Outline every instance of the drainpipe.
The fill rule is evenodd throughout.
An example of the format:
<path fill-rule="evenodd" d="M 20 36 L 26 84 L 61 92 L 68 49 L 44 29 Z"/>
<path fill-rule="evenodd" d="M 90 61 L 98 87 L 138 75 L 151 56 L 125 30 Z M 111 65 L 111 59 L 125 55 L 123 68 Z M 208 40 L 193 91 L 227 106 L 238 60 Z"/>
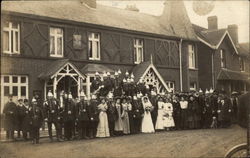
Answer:
<path fill-rule="evenodd" d="M 211 55 L 212 61 L 211 59 L 212 65 L 211 63 L 212 69 L 212 83 L 213 89 L 215 89 L 215 85 L 214 72 L 214 53 L 216 52 L 212 52 L 212 57 Z"/>
<path fill-rule="evenodd" d="M 180 39 L 179 46 L 179 59 L 180 73 L 180 89 L 182 93 L 183 89 L 183 86 L 182 79 L 183 81 L 182 76 L 182 50 L 181 52 L 182 48 L 182 39 Z"/>

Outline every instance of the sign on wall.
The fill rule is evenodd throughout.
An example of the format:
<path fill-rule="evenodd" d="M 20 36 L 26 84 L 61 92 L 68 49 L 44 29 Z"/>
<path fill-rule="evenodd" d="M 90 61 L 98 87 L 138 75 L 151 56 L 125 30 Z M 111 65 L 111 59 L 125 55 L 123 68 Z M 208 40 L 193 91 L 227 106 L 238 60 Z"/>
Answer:
<path fill-rule="evenodd" d="M 74 35 L 73 36 L 73 48 L 76 49 L 82 49 L 82 36 L 78 34 L 79 35 L 76 34 Z"/>

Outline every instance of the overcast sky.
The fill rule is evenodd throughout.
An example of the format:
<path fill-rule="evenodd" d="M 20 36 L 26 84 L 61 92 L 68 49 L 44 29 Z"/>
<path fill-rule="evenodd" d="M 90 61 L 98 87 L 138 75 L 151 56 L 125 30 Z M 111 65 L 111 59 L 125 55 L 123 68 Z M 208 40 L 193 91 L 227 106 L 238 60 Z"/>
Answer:
<path fill-rule="evenodd" d="M 207 28 L 207 17 L 210 16 L 217 15 L 218 19 L 218 27 L 221 28 L 225 28 L 230 24 L 237 24 L 239 29 L 239 42 L 249 42 L 249 1 L 245 0 L 231 1 L 233 0 L 227 1 L 225 0 L 215 1 L 213 10 L 209 13 L 207 15 L 201 16 L 195 13 L 193 9 L 193 1 L 188 0 L 190 1 L 184 1 L 185 6 L 191 21 L 193 23 Z M 125 8 L 127 4 L 128 5 L 132 5 L 135 4 L 140 11 L 141 12 L 154 15 L 159 15 L 162 13 L 164 5 L 164 1 L 159 0 L 157 1 L 158 0 L 151 1 L 153 0 L 141 1 L 143 0 L 135 1 L 131 0 L 127 1 L 123 1 L 103 0 L 98 0 L 98 3 L 105 5 L 107 5 L 120 8 Z"/>

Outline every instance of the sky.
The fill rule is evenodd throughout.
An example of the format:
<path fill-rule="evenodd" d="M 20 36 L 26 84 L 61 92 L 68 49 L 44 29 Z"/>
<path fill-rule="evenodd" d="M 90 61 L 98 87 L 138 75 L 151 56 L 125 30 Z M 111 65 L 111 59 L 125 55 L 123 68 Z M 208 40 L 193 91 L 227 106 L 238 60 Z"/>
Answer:
<path fill-rule="evenodd" d="M 214 5 L 212 11 L 205 15 L 198 15 L 193 9 L 193 2 L 195 1 L 187 0 L 184 3 L 191 22 L 193 23 L 201 26 L 207 28 L 207 17 L 216 15 L 218 18 L 218 28 L 225 28 L 229 25 L 232 24 L 236 24 L 238 25 L 239 35 L 239 41 L 240 43 L 245 42 L 249 42 L 249 1 L 247 0 L 241 0 L 235 1 L 231 0 L 209 1 L 205 1 L 208 2 L 212 2 Z M 124 1 L 118 0 L 97 0 L 97 3 L 101 4 L 120 8 L 125 8 L 127 4 L 128 5 L 136 5 L 137 8 L 143 13 L 155 15 L 161 15 L 164 5 L 164 1 L 160 0 L 153 0 L 155 1 L 150 0 L 144 1 L 146 0 L 137 0 L 139 1 L 129 0 Z"/>

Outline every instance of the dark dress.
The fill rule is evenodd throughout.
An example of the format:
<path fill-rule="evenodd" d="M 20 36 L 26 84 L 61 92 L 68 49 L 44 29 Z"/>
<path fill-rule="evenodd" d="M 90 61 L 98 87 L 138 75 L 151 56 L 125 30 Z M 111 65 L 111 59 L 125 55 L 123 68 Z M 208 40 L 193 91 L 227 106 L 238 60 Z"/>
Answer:
<path fill-rule="evenodd" d="M 24 106 L 23 105 L 20 109 L 20 111 L 21 109 L 22 119 L 23 117 L 21 125 L 21 131 L 22 129 L 24 139 L 27 139 L 27 133 L 30 133 L 31 131 L 31 122 L 32 124 L 31 115 L 31 108 Z"/>
<path fill-rule="evenodd" d="M 111 137 L 112 136 L 114 136 L 114 134 L 115 122 L 118 116 L 117 109 L 116 111 L 115 103 L 111 101 L 110 101 L 106 104 L 108 104 L 107 114 L 108 118 L 109 129 Z"/>
<path fill-rule="evenodd" d="M 90 138 L 94 138 L 96 135 L 97 129 L 99 118 L 99 112 L 98 107 L 99 103 L 96 99 L 92 99 L 90 102 L 89 119 L 90 117 L 89 130 L 89 134 Z"/>
<path fill-rule="evenodd" d="M 231 103 L 230 99 L 226 98 L 225 98 L 221 100 L 220 101 L 218 104 L 218 118 L 219 126 L 223 128 L 227 127 L 231 125 L 231 116 L 232 112 L 231 112 L 232 110 Z"/>
<path fill-rule="evenodd" d="M 181 117 L 181 110 L 179 102 L 175 100 L 172 101 L 173 109 L 173 116 L 175 124 L 175 128 L 178 129 L 180 129 Z"/>
<path fill-rule="evenodd" d="M 205 104 L 203 108 L 203 127 L 206 128 L 210 128 L 210 126 L 212 122 L 212 108 L 211 104 L 210 99 L 211 98 L 207 97 L 205 99 Z"/>
<path fill-rule="evenodd" d="M 64 134 L 66 139 L 69 140 L 73 138 L 75 127 L 75 105 L 73 101 L 72 100 L 68 100 L 66 103 L 64 111 Z"/>

